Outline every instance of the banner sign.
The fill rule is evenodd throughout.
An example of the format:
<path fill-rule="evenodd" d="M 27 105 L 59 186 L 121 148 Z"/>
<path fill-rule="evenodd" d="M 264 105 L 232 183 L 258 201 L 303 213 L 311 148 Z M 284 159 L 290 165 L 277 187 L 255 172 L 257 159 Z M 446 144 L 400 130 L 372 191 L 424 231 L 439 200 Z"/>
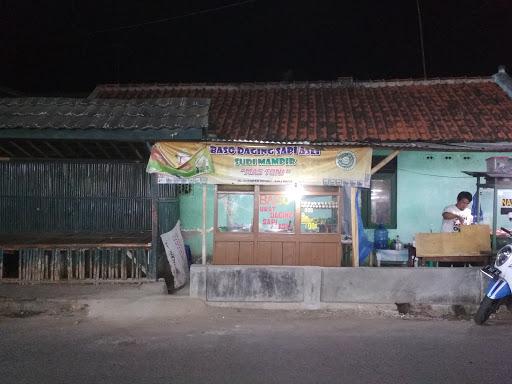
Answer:
<path fill-rule="evenodd" d="M 297 145 L 248 145 L 225 143 L 176 142 L 164 142 L 153 145 L 146 172 L 159 174 L 158 179 L 159 183 L 173 183 L 177 184 L 194 183 L 221 184 L 264 184 L 269 185 L 301 183 L 305 185 L 350 186 L 369 188 L 372 153 L 372 148 L 320 147 Z"/>
<path fill-rule="evenodd" d="M 500 211 L 501 215 L 508 215 L 512 213 L 512 190 L 507 190 L 503 189 L 498 191 L 498 199 L 500 206 Z"/>

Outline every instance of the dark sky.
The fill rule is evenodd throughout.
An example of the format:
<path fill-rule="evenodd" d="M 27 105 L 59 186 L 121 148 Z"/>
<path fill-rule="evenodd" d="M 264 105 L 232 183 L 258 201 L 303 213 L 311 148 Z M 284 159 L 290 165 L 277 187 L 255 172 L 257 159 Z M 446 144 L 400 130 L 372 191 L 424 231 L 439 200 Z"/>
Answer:
<path fill-rule="evenodd" d="M 359 80 L 405 78 L 419 78 L 423 77 L 416 0 L 289 1 L 285 0 L 259 0 L 238 2 L 234 0 L 203 1 L 199 0 L 112 0 L 18 1 L 0 0 L 0 37 L 2 57 L 0 64 L 0 86 L 13 88 L 31 94 L 89 93 L 99 82 L 223 82 L 301 80 L 332 80 L 342 76 L 351 76 Z M 422 15 L 427 77 L 486 76 L 496 73 L 498 65 L 505 64 L 512 71 L 512 0 L 466 0 L 462 1 L 420 0 Z"/>

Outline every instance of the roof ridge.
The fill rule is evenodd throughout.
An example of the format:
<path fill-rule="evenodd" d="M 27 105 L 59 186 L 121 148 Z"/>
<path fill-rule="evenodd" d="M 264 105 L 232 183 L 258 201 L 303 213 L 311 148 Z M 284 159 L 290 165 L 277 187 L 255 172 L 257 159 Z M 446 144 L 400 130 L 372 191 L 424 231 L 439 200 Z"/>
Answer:
<path fill-rule="evenodd" d="M 452 84 L 471 83 L 493 82 L 493 77 L 451 77 L 452 78 L 416 79 L 369 80 L 349 82 L 345 80 L 319 81 L 283 82 L 254 82 L 232 83 L 120 83 L 107 83 L 98 85 L 95 90 L 108 89 L 132 89 L 130 88 L 145 89 L 216 89 L 236 90 L 245 89 L 283 89 L 306 88 L 324 88 L 377 87 L 423 85 Z"/>
<path fill-rule="evenodd" d="M 39 97 L 0 97 L 0 105 L 25 105 L 62 106 L 67 105 L 76 106 L 85 105 L 83 106 L 94 105 L 107 106 L 111 105 L 116 106 L 142 106 L 147 105 L 157 107 L 164 107 L 176 104 L 209 104 L 210 99 L 197 97 L 171 97 L 149 98 L 120 99 L 112 98 L 79 98 L 57 97 Z"/>

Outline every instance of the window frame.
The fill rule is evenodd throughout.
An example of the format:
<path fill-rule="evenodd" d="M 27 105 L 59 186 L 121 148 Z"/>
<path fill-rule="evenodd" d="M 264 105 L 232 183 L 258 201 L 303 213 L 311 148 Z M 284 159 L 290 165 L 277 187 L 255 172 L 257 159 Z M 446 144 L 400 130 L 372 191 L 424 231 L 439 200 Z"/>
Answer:
<path fill-rule="evenodd" d="M 223 235 L 227 234 L 240 236 L 245 234 L 262 235 L 271 235 L 302 236 L 325 235 L 340 234 L 342 231 L 342 206 L 341 202 L 342 190 L 340 187 L 323 186 L 307 186 L 304 191 L 304 195 L 313 196 L 334 196 L 337 206 L 337 232 L 311 232 L 302 232 L 301 223 L 301 198 L 295 202 L 294 219 L 293 217 L 294 228 L 294 232 L 279 232 L 275 233 L 269 232 L 261 232 L 259 223 L 260 217 L 260 195 L 284 195 L 286 186 L 248 185 L 219 185 L 215 187 L 214 216 L 214 233 Z M 252 194 L 254 199 L 252 223 L 250 232 L 240 231 L 241 232 L 227 231 L 220 231 L 218 224 L 218 194 Z"/>
<path fill-rule="evenodd" d="M 372 176 L 372 180 L 391 180 L 390 211 L 391 216 L 389 223 L 381 224 L 387 229 L 397 229 L 397 161 L 396 157 L 392 160 Z M 371 187 L 367 189 L 362 189 L 361 198 L 361 214 L 364 227 L 368 229 L 377 229 L 380 223 L 373 223 L 371 220 L 372 209 L 371 211 Z M 380 163 L 386 156 L 374 156 L 372 159 L 372 167 Z"/>
<path fill-rule="evenodd" d="M 322 192 L 313 193 L 309 192 L 305 192 L 299 201 L 299 224 L 298 222 L 299 229 L 299 233 L 305 235 L 317 235 L 330 234 L 334 233 L 337 234 L 341 233 L 341 225 L 340 221 L 341 217 L 340 202 L 340 195 L 337 191 L 336 193 Z M 333 209 L 336 209 L 336 231 L 332 232 L 331 231 L 321 232 L 304 232 L 302 229 L 302 204 L 303 200 L 301 199 L 305 196 L 330 197 L 335 198 L 330 201 L 336 205 Z M 326 209 L 324 208 L 315 208 L 318 209 Z"/>
<path fill-rule="evenodd" d="M 254 210 L 256 195 L 254 189 L 243 188 L 239 190 L 228 188 L 216 188 L 214 207 L 214 230 L 216 233 L 233 234 L 249 234 L 254 233 L 255 229 L 255 217 Z M 221 231 L 219 225 L 219 194 L 230 195 L 253 195 L 253 209 L 251 225 L 251 231 Z"/>

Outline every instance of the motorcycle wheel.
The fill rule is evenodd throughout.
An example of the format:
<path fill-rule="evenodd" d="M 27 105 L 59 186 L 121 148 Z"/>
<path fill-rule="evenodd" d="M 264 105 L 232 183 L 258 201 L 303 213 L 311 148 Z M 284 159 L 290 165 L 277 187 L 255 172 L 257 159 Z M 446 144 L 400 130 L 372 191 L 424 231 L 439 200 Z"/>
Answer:
<path fill-rule="evenodd" d="M 499 306 L 499 300 L 491 299 L 486 296 L 481 302 L 479 307 L 474 317 L 475 324 L 482 325 L 489 318 L 492 313 L 496 312 Z"/>

